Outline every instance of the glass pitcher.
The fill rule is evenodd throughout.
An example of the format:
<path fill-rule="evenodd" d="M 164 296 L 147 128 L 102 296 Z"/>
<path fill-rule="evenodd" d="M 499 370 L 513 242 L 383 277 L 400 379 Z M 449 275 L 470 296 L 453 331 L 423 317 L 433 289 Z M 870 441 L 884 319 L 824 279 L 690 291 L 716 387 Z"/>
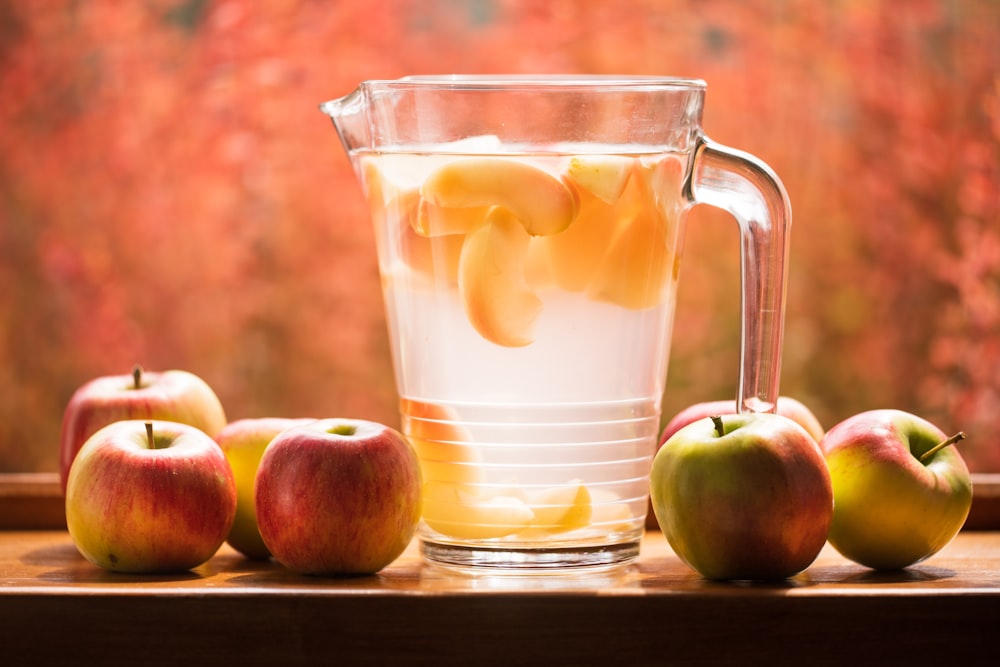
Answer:
<path fill-rule="evenodd" d="M 333 121 L 371 207 L 403 430 L 420 456 L 424 487 L 420 542 L 425 560 L 450 567 L 525 572 L 616 566 L 637 558 L 646 516 L 650 465 L 656 448 L 681 257 L 685 213 L 699 202 L 723 208 L 736 218 L 742 238 L 742 333 L 737 406 L 742 411 L 773 411 L 778 392 L 791 206 L 779 179 L 757 158 L 710 142 L 700 127 L 706 86 L 703 81 L 650 77 L 534 76 L 421 76 L 363 82 L 353 93 L 320 105 Z"/>

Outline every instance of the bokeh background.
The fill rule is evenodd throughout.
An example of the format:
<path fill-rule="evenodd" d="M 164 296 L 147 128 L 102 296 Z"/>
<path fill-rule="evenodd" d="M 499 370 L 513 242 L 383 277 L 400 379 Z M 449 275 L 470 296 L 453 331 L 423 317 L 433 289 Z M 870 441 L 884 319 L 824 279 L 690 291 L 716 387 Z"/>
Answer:
<path fill-rule="evenodd" d="M 792 199 L 794 219 L 782 391 L 807 403 L 828 427 L 861 409 L 895 407 L 920 413 L 947 431 L 966 430 L 963 451 L 975 471 L 1000 471 L 1000 165 L 1000 3 L 990 0 L 551 0 L 134 0 L 0 0 L 0 472 L 56 470 L 58 428 L 66 401 L 79 385 L 97 375 L 127 373 L 136 362 L 150 369 L 183 368 L 199 374 L 215 388 L 231 416 L 353 416 L 399 424 L 372 237 L 360 192 L 330 122 L 316 110 L 318 102 L 350 92 L 360 80 L 420 73 L 636 73 L 698 77 L 709 83 L 704 128 L 714 140 L 756 153 L 780 174 Z M 690 214 L 664 417 L 692 402 L 734 396 L 738 363 L 738 244 L 735 223 L 724 214 L 698 206 Z"/>

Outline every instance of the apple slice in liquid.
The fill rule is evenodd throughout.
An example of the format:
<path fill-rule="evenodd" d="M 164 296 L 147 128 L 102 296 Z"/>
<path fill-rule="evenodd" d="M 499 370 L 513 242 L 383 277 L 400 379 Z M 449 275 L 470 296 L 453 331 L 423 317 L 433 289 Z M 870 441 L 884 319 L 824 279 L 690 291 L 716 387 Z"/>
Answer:
<path fill-rule="evenodd" d="M 383 212 L 393 212 L 397 215 L 403 215 L 408 218 L 416 212 L 416 207 L 420 199 L 420 175 L 412 165 L 404 157 L 383 155 L 378 157 L 367 156 L 361 159 L 362 179 L 372 214 L 378 221 Z"/>
<path fill-rule="evenodd" d="M 458 415 L 447 406 L 404 398 L 400 401 L 403 429 L 420 458 L 424 486 L 422 516 L 428 526 L 443 534 L 468 539 L 486 539 L 508 535 L 521 529 L 534 516 L 531 509 L 517 494 L 505 495 L 498 493 L 486 495 L 480 485 L 482 480 L 481 455 L 478 449 L 470 445 L 471 438 L 464 427 L 458 422 Z"/>
<path fill-rule="evenodd" d="M 615 204 L 624 192 L 633 168 L 634 158 L 620 155 L 583 155 L 571 157 L 562 177 L 571 185 L 596 197 L 610 205 Z"/>
<path fill-rule="evenodd" d="M 660 203 L 665 196 L 680 196 L 670 190 L 667 178 L 661 171 L 667 172 L 674 162 L 662 160 L 651 165 L 637 165 L 626 191 L 615 207 L 617 220 L 603 256 L 587 289 L 587 293 L 591 298 L 638 310 L 653 307 L 662 302 L 665 286 L 675 272 L 675 252 L 673 235 L 676 227 L 673 207 L 666 211 Z"/>
<path fill-rule="evenodd" d="M 534 515 L 526 531 L 522 531 L 520 535 L 561 533 L 585 527 L 591 523 L 592 509 L 591 496 L 588 488 L 581 480 L 573 480 L 568 485 L 545 488 L 529 494 L 528 503 L 533 511 Z"/>
<path fill-rule="evenodd" d="M 525 263 L 530 237 L 513 214 L 507 208 L 495 207 L 490 210 L 486 224 L 466 237 L 459 263 L 458 285 L 468 320 L 482 337 L 498 345 L 509 347 L 525 346 L 533 342 L 532 328 L 543 304 L 528 285 L 525 276 Z"/>
<path fill-rule="evenodd" d="M 587 191 L 580 193 L 580 204 L 577 217 L 571 226 L 559 234 L 532 238 L 529 253 L 529 276 L 531 285 L 542 285 L 550 279 L 560 288 L 572 292 L 582 292 L 587 288 L 594 276 L 595 271 L 607 251 L 613 232 L 613 223 L 616 218 L 615 208 Z"/>
<path fill-rule="evenodd" d="M 480 465 L 482 460 L 479 450 L 471 444 L 471 437 L 465 428 L 458 422 L 459 418 L 449 407 L 433 403 L 404 398 L 399 402 L 403 431 L 417 453 L 421 463 L 422 473 L 425 484 L 435 482 L 471 485 L 480 483 L 482 476 Z"/>
<path fill-rule="evenodd" d="M 435 280 L 444 279 L 448 284 L 456 285 L 458 278 L 458 266 L 465 235 L 457 233 L 444 233 L 445 229 L 439 229 L 437 234 L 422 233 L 421 224 L 427 224 L 426 219 L 421 223 L 421 201 L 419 193 L 419 181 L 400 164 L 403 158 L 392 156 L 396 159 L 383 163 L 371 158 L 361 162 L 375 229 L 377 234 L 387 233 L 396 235 L 386 245 L 393 248 L 405 265 L 417 274 Z M 475 214 L 466 209 L 461 214 L 471 216 Z M 467 221 L 461 225 L 473 226 L 473 222 Z M 389 160 L 385 155 L 377 160 Z M 447 224 L 458 224 L 453 221 Z"/>
<path fill-rule="evenodd" d="M 541 168 L 520 160 L 497 157 L 470 157 L 452 160 L 432 172 L 420 188 L 422 198 L 432 205 L 447 208 L 459 208 L 499 206 L 509 210 L 530 235 L 544 235 L 557 233 L 567 228 L 576 216 L 577 203 L 575 193 L 559 178 Z"/>
<path fill-rule="evenodd" d="M 520 498 L 513 495 L 480 495 L 473 486 L 431 482 L 425 484 L 423 500 L 423 519 L 429 527 L 443 534 L 463 539 L 490 539 L 504 537 L 522 530 L 533 519 L 534 511 Z"/>
<path fill-rule="evenodd" d="M 611 491 L 599 489 L 591 489 L 591 496 L 592 511 L 591 516 L 591 525 L 600 527 L 602 531 L 612 530 L 613 531 L 631 529 L 636 519 L 628 503 L 622 500 L 618 495 Z"/>
<path fill-rule="evenodd" d="M 416 209 L 416 215 L 410 220 L 415 231 L 422 236 L 433 237 L 451 234 L 466 234 L 474 231 L 484 224 L 490 207 L 486 206 L 458 207 L 446 207 L 421 199 Z"/>

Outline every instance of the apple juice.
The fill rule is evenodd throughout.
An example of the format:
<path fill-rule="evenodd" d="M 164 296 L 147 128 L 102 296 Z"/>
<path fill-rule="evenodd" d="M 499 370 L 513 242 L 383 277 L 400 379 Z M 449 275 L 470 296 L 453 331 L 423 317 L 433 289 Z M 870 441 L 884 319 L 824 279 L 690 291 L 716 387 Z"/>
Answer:
<path fill-rule="evenodd" d="M 420 456 L 424 480 L 422 547 L 430 561 L 504 567 L 557 567 L 624 562 L 637 556 L 647 508 L 648 474 L 656 443 L 676 292 L 684 162 L 677 154 L 599 146 L 574 146 L 518 151 L 481 136 L 472 140 L 410 152 L 358 152 L 351 155 L 369 199 L 374 223 L 403 429 Z"/>

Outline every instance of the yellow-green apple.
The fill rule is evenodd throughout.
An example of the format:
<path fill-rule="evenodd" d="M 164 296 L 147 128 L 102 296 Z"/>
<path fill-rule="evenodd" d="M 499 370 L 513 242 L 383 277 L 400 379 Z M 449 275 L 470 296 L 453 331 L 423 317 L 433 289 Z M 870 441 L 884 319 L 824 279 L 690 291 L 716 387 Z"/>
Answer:
<path fill-rule="evenodd" d="M 189 424 L 214 437 L 226 424 L 227 420 L 219 398 L 206 382 L 190 372 L 179 370 L 170 370 L 162 372 L 145 372 L 137 365 L 131 374 L 98 377 L 79 387 L 71 397 L 64 411 L 60 440 L 60 481 L 64 492 L 73 460 L 85 441 L 100 428 L 116 421 L 133 419 L 162 420 Z"/>
<path fill-rule="evenodd" d="M 184 571 L 202 564 L 214 555 L 230 530 L 236 510 L 236 491 L 232 473 L 220 448 L 210 436 L 190 425 L 163 421 L 124 420 L 112 423 L 92 435 L 80 450 L 69 474 L 65 502 L 67 526 L 73 542 L 84 557 L 102 568 L 119 572 L 152 573 Z"/>
<path fill-rule="evenodd" d="M 310 423 L 313 419 L 301 419 L 269 417 L 241 419 L 231 422 L 214 437 L 222 450 L 233 472 L 237 491 L 237 508 L 234 522 L 226 541 L 231 546 L 250 559 L 265 560 L 271 556 L 260 535 L 257 524 L 254 496 L 254 484 L 257 470 L 265 448 L 278 434 L 291 427 Z"/>
<path fill-rule="evenodd" d="M 680 429 L 663 444 L 653 460 L 650 481 L 651 502 L 661 530 L 680 559 L 707 578 L 715 580 L 777 580 L 793 576 L 810 566 L 826 543 L 833 512 L 833 495 L 830 477 L 821 450 L 813 438 L 797 423 L 780 415 L 750 413 L 703 418 Z"/>
<path fill-rule="evenodd" d="M 415 451 L 402 434 L 384 425 L 364 420 L 322 419 L 283 431 L 270 442 L 259 464 L 255 484 L 255 503 L 259 530 L 265 545 L 279 563 L 302 574 L 370 574 L 378 571 L 399 557 L 411 540 L 421 514 L 421 472 Z"/>
<path fill-rule="evenodd" d="M 716 415 L 736 414 L 737 410 L 736 401 L 732 399 L 711 401 L 694 404 L 683 409 L 674 416 L 663 429 L 657 445 L 661 446 L 666 440 L 683 427 L 695 421 Z M 782 396 L 777 399 L 776 410 L 777 414 L 790 418 L 801 426 L 819 443 L 825 432 L 820 422 L 811 410 L 799 400 L 791 397 Z M 657 523 L 654 511 L 647 512 L 646 527 L 650 530 L 657 530 Z"/>
<path fill-rule="evenodd" d="M 678 412 L 667 424 L 661 433 L 659 443 L 661 444 L 682 427 L 694 421 L 715 415 L 735 414 L 737 411 L 736 400 L 714 400 L 692 405 Z M 776 410 L 777 414 L 790 418 L 801 426 L 818 442 L 823 438 L 825 432 L 820 422 L 811 410 L 799 400 L 786 396 L 782 396 L 777 399 Z"/>
<path fill-rule="evenodd" d="M 954 443 L 964 438 L 962 432 L 949 438 L 936 426 L 922 418 L 901 410 L 884 409 L 864 412 L 848 418 L 831 428 L 821 443 L 833 482 L 835 506 L 829 541 L 844 557 L 876 570 L 901 569 L 926 559 L 947 545 L 963 526 L 971 507 L 973 491 L 969 470 Z"/>

